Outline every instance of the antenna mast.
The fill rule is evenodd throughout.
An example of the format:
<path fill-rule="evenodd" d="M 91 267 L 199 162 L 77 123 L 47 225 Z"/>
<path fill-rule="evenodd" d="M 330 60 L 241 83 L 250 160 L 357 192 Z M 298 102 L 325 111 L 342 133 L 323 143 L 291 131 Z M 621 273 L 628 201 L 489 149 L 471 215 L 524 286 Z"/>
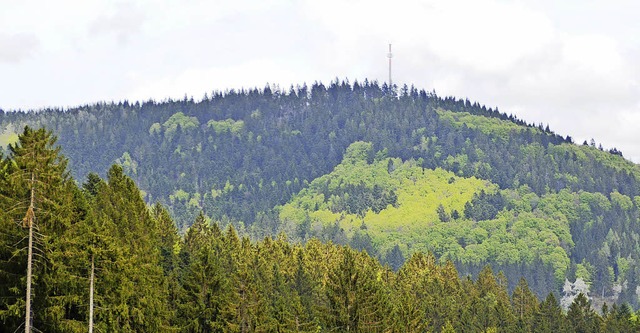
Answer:
<path fill-rule="evenodd" d="M 389 44 L 389 52 L 387 55 L 387 56 L 389 60 L 389 81 L 388 79 L 389 84 L 389 88 L 392 89 L 392 57 L 393 57 L 391 48 L 391 44 Z"/>

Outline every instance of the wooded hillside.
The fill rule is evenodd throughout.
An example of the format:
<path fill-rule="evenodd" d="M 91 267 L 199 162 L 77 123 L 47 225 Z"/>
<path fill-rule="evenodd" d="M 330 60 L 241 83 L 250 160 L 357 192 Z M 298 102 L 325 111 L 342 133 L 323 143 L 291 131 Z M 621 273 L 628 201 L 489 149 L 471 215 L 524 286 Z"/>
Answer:
<path fill-rule="evenodd" d="M 543 125 L 533 125 L 468 100 L 441 97 L 409 86 L 393 91 L 374 82 L 352 83 L 336 81 L 327 86 L 319 83 L 281 91 L 267 87 L 261 90 L 215 92 L 199 101 L 192 100 L 134 103 L 101 103 L 65 110 L 42 110 L 38 112 L 4 112 L 0 117 L 0 141 L 13 143 L 25 124 L 48 127 L 59 137 L 63 152 L 69 159 L 70 174 L 83 181 L 91 171 L 105 178 L 114 162 L 142 188 L 145 202 L 165 204 L 182 234 L 201 212 L 224 228 L 232 223 L 240 234 L 259 239 L 285 231 L 292 242 L 305 241 L 311 236 L 368 251 L 382 262 L 397 267 L 416 250 L 433 252 L 438 260 L 451 259 L 462 273 L 476 276 L 487 263 L 508 276 L 510 291 L 521 276 L 526 277 L 540 298 L 553 291 L 560 298 L 565 282 L 585 281 L 593 298 L 639 305 L 636 289 L 640 284 L 639 167 L 623 159 L 619 150 L 603 151 L 594 144 L 575 145 L 569 136 L 559 136 Z M 346 172 L 350 147 L 361 141 L 366 146 L 350 175 Z"/>
<path fill-rule="evenodd" d="M 455 266 L 449 261 L 440 265 L 432 254 L 414 253 L 396 273 L 362 251 L 313 239 L 303 244 L 291 244 L 284 235 L 255 242 L 239 236 L 231 224 L 224 231 L 200 214 L 184 236 L 180 236 L 167 211 L 159 203 L 151 208 L 146 206 L 136 185 L 117 164 L 110 168 L 105 179 L 91 173 L 80 188 L 68 174 L 66 162 L 49 131 L 26 128 L 0 166 L 0 332 L 16 332 L 28 325 L 27 332 L 86 332 L 88 328 L 97 332 L 383 332 L 632 332 L 640 328 L 637 316 L 627 305 L 604 307 L 600 316 L 583 294 L 574 295 L 566 315 L 552 292 L 541 303 L 522 278 L 512 293 L 508 294 L 506 278 L 485 266 L 475 280 L 459 278 Z M 33 264 L 33 275 L 26 275 L 26 266 Z M 33 296 L 30 300 L 24 296 L 28 288 Z M 24 319 L 27 307 L 31 319 Z"/>

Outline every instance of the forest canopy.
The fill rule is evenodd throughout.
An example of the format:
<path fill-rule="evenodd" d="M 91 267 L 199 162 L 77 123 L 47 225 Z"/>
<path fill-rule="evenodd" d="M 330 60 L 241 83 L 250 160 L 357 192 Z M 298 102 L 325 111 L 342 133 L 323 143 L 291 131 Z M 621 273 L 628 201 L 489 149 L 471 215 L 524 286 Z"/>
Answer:
<path fill-rule="evenodd" d="M 200 213 L 184 234 L 180 235 L 167 210 L 161 205 L 146 206 L 135 184 L 117 164 L 109 168 L 106 180 L 91 172 L 80 187 L 68 174 L 66 162 L 51 132 L 26 127 L 0 164 L 0 295 L 0 332 L 14 332 L 29 324 L 27 331 L 66 332 L 83 332 L 87 330 L 129 332 L 307 332 L 330 331 L 353 332 L 491 332 L 495 331 L 516 332 L 631 332 L 640 328 L 637 315 L 626 305 L 604 306 L 598 314 L 583 293 L 576 294 L 565 313 L 553 293 L 540 300 L 531 290 L 522 278 L 509 294 L 506 277 L 487 266 L 480 271 L 476 279 L 460 278 L 452 261 L 439 263 L 431 253 L 414 252 L 397 271 L 382 265 L 365 251 L 312 239 L 303 244 L 290 242 L 284 234 L 254 242 L 239 235 L 231 224 L 224 230 Z M 40 254 L 34 265 L 32 284 L 23 278 L 28 259 L 23 244 L 31 226 L 37 227 L 35 247 Z M 28 304 L 24 299 L 25 283 L 30 284 L 34 297 Z M 25 320 L 25 307 L 31 306 L 31 319 Z"/>
<path fill-rule="evenodd" d="M 143 204 L 161 203 L 175 222 L 179 234 L 183 236 L 201 213 L 224 229 L 232 225 L 241 237 L 246 236 L 255 241 L 284 232 L 290 242 L 304 244 L 311 238 L 353 247 L 396 269 L 416 252 L 431 252 L 439 263 L 452 262 L 461 276 L 472 275 L 475 279 L 486 264 L 506 275 L 508 292 L 514 291 L 521 276 L 526 278 L 532 291 L 541 299 L 551 292 L 561 300 L 566 283 L 585 282 L 594 303 L 628 303 L 638 308 L 639 265 L 640 167 L 624 159 L 618 150 L 604 151 L 594 141 L 585 145 L 574 145 L 570 136 L 561 136 L 542 124 L 535 125 L 463 98 L 444 97 L 412 87 L 390 87 L 369 81 L 353 82 L 335 80 L 328 85 L 317 83 L 284 89 L 269 88 L 213 92 L 197 102 L 192 99 L 141 102 L 99 103 L 65 110 L 49 109 L 38 112 L 0 112 L 0 141 L 7 156 L 12 155 L 8 143 L 15 143 L 25 125 L 52 130 L 68 162 L 67 176 L 73 176 L 77 185 L 89 176 L 108 179 L 114 163 L 139 186 Z"/>

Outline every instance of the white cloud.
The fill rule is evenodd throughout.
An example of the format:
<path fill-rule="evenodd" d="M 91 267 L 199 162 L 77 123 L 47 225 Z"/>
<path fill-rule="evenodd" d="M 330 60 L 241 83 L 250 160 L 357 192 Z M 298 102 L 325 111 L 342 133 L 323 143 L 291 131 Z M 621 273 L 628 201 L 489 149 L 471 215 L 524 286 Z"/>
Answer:
<path fill-rule="evenodd" d="M 139 33 L 145 19 L 145 12 L 133 4 L 129 3 L 118 3 L 115 7 L 112 13 L 107 13 L 102 15 L 92 22 L 89 29 L 92 36 L 103 34 L 113 34 L 120 45 L 126 44 L 132 35 Z"/>
<path fill-rule="evenodd" d="M 15 63 L 19 62 L 31 56 L 37 49 L 39 45 L 38 39 L 34 35 L 21 33 L 12 35 L 8 35 L 0 33 L 0 62 Z"/>

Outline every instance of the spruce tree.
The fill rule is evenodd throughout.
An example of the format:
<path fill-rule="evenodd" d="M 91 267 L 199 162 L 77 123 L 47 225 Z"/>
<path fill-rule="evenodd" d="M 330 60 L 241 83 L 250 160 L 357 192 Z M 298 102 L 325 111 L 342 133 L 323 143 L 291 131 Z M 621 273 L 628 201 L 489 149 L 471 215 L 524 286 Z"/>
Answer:
<path fill-rule="evenodd" d="M 522 277 L 514 290 L 511 299 L 512 306 L 518 321 L 518 327 L 523 331 L 530 331 L 530 328 L 534 315 L 538 309 L 538 300 L 528 287 L 527 281 Z"/>
<path fill-rule="evenodd" d="M 540 305 L 533 318 L 532 327 L 532 332 L 537 333 L 543 333 L 547 332 L 560 333 L 568 332 L 565 316 L 553 293 L 550 293 Z"/>
<path fill-rule="evenodd" d="M 60 251 L 64 239 L 63 235 L 71 223 L 73 216 L 72 184 L 66 169 L 67 161 L 60 153 L 60 147 L 55 147 L 56 139 L 50 132 L 43 129 L 34 130 L 26 126 L 15 144 L 9 145 L 9 158 L 3 162 L 2 209 L 6 213 L 4 223 L 11 221 L 20 223 L 7 228 L 9 237 L 21 234 L 25 237 L 15 244 L 12 258 L 6 262 L 10 274 L 15 274 L 18 267 L 24 267 L 25 286 L 19 279 L 8 289 L 14 291 L 22 289 L 25 295 L 24 299 L 10 297 L 5 305 L 7 311 L 0 309 L 0 315 L 13 323 L 17 314 L 22 313 L 25 332 L 32 332 L 34 325 L 40 329 L 50 329 L 58 324 L 61 315 L 58 309 L 69 300 L 56 295 L 56 275 L 64 270 L 64 265 L 52 259 L 55 253 Z M 16 231 L 15 227 L 22 227 L 21 231 Z"/>
<path fill-rule="evenodd" d="M 228 299 L 230 291 L 230 286 L 223 270 L 220 235 L 215 235 L 202 213 L 196 219 L 195 223 L 187 230 L 181 250 L 180 255 L 182 270 L 181 275 L 182 289 L 178 295 L 178 310 L 177 314 L 181 329 L 190 332 L 223 332 L 225 328 L 223 315 L 228 306 Z"/>
<path fill-rule="evenodd" d="M 581 333 L 585 333 L 598 332 L 600 325 L 600 318 L 591 307 L 591 303 L 583 293 L 580 293 L 574 300 L 572 304 L 571 304 L 567 313 L 567 318 L 573 331 Z"/>
<path fill-rule="evenodd" d="M 168 295 L 166 279 L 162 268 L 160 250 L 160 234 L 137 188 L 131 179 L 125 176 L 121 167 L 115 165 L 109 170 L 106 186 L 100 186 L 95 198 L 96 222 L 101 226 L 111 242 L 108 247 L 114 250 L 110 261 L 105 261 L 96 284 L 96 293 L 102 297 L 96 298 L 96 327 L 101 331 L 139 332 L 163 330 L 169 323 Z"/>

